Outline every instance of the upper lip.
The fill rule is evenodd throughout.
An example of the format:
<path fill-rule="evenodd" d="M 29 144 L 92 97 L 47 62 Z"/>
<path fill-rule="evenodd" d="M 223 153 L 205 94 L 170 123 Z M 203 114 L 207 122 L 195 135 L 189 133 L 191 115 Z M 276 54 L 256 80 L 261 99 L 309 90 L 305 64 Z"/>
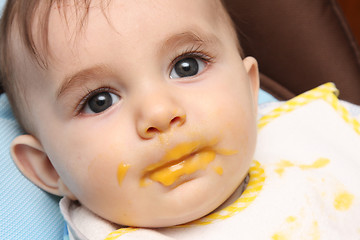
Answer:
<path fill-rule="evenodd" d="M 168 165 L 173 165 L 179 162 L 180 162 L 190 156 L 196 154 L 196 153 L 206 149 L 212 148 L 216 143 L 216 141 L 193 141 L 191 142 L 184 142 L 179 144 L 172 148 L 168 151 L 166 153 L 161 159 L 161 160 L 157 162 L 146 167 L 144 172 L 148 173 Z"/>

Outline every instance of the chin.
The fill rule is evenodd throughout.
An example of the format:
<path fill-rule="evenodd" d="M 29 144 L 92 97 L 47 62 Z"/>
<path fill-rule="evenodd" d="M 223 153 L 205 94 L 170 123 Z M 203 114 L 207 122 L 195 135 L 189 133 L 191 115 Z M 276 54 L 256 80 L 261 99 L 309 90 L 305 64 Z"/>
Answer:
<path fill-rule="evenodd" d="M 186 198 L 182 197 L 176 203 L 172 203 L 171 206 L 163 207 L 162 206 L 164 215 L 160 216 L 161 215 L 154 216 L 146 222 L 142 222 L 138 227 L 158 228 L 165 227 L 169 227 L 188 223 L 199 219 L 207 215 L 212 212 L 224 203 L 227 199 L 229 194 L 224 194 L 222 189 L 215 197 L 214 190 L 202 193 L 202 191 L 192 191 L 191 190 L 192 194 Z"/>

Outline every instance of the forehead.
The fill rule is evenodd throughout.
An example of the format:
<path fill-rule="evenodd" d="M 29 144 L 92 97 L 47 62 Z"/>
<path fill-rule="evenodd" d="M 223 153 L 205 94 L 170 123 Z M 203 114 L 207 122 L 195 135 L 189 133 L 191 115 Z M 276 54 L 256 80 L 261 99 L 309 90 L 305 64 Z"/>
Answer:
<path fill-rule="evenodd" d="M 163 39 L 172 34 L 181 33 L 181 31 L 196 30 L 198 29 L 207 32 L 213 31 L 224 14 L 220 1 L 216 0 L 173 0 L 169 1 L 157 0 L 149 0 L 145 1 L 133 0 L 114 0 L 108 3 L 105 7 L 102 1 L 92 1 L 89 9 L 83 9 L 69 5 L 60 6 L 54 6 L 50 14 L 49 25 L 49 43 L 51 52 L 59 59 L 68 59 L 69 55 L 77 56 L 81 50 L 99 49 L 99 43 L 106 41 L 112 43 L 116 41 L 125 49 L 128 47 L 141 46 L 150 45 Z M 88 11 L 86 15 L 86 21 L 80 22 L 78 15 L 82 15 L 81 11 Z"/>

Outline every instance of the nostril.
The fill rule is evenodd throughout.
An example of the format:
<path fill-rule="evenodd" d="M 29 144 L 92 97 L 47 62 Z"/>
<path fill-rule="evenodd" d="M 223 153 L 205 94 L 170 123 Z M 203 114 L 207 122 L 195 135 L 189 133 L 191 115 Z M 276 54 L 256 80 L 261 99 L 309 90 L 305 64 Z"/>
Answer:
<path fill-rule="evenodd" d="M 149 127 L 146 132 L 151 134 L 155 133 L 160 131 L 154 127 Z"/>
<path fill-rule="evenodd" d="M 146 138 L 144 139 L 149 139 L 153 138 L 156 134 L 160 132 L 157 128 L 153 127 L 149 127 L 149 129 L 148 127 L 144 133 L 143 133 L 142 137 Z"/>
<path fill-rule="evenodd" d="M 170 122 L 170 126 L 171 125 L 177 124 L 179 126 L 183 124 L 185 120 L 185 119 L 184 117 L 176 116 L 178 117 L 174 117 Z"/>

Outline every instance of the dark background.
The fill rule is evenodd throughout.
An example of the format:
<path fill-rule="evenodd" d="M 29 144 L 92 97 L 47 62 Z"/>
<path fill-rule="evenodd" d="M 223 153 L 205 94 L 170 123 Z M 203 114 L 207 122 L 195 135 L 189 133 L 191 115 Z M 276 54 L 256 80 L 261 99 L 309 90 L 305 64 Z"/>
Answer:
<path fill-rule="evenodd" d="M 359 44 L 360 44 L 360 0 L 337 0 L 343 11 L 352 31 Z"/>

